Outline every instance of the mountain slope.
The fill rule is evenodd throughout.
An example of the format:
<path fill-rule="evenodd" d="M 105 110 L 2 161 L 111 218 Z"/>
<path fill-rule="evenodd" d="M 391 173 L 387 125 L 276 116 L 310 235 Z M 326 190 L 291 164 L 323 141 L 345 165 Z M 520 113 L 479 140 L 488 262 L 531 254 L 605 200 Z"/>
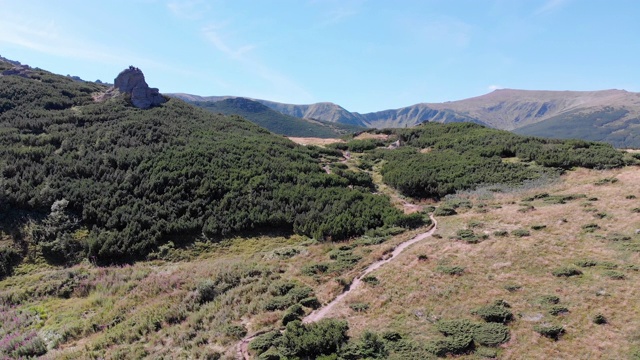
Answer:
<path fill-rule="evenodd" d="M 402 108 L 362 114 L 349 112 L 340 106 L 329 103 L 323 103 L 308 105 L 290 105 L 261 100 L 256 100 L 279 112 L 296 117 L 308 117 L 326 121 L 353 124 L 374 128 L 414 126 L 424 122 L 471 122 L 530 135 L 563 138 L 577 137 L 586 140 L 599 140 L 611 143 L 618 147 L 640 148 L 639 132 L 635 125 L 640 117 L 640 94 L 619 90 L 587 91 L 541 91 L 502 89 L 485 95 L 457 101 L 441 103 L 422 103 Z M 182 94 L 182 98 L 198 98 L 191 95 Z M 208 97 L 212 102 L 224 97 Z M 532 124 L 550 121 L 537 127 Z M 605 118 L 596 121 L 601 115 Z"/>
<path fill-rule="evenodd" d="M 255 101 L 244 98 L 228 98 L 218 101 L 195 101 L 191 103 L 214 113 L 221 113 L 227 115 L 239 115 L 252 122 L 274 133 L 287 136 L 302 137 L 335 138 L 339 137 L 347 133 L 352 133 L 365 128 L 336 123 L 316 121 L 287 115 L 271 109 L 265 105 Z"/>
<path fill-rule="evenodd" d="M 253 229 L 282 230 L 320 238 L 343 239 L 380 226 L 392 226 L 404 216 L 391 206 L 387 198 L 372 194 L 366 186 L 354 186 L 352 172 L 328 175 L 320 165 L 320 158 L 337 152 L 299 146 L 281 136 L 277 136 L 237 116 L 216 115 L 176 99 L 144 110 L 133 107 L 128 93 L 106 97 L 114 91 L 98 84 L 82 83 L 38 69 L 27 68 L 18 75 L 0 76 L 0 219 L 33 222 L 30 232 L 14 238 L 28 239 L 34 243 L 17 242 L 16 248 L 37 247 L 52 262 L 73 262 L 87 256 L 101 262 L 125 262 L 142 258 L 168 240 L 183 242 L 198 236 L 213 239 Z M 12 68 L 11 64 L 0 62 L 0 71 Z"/>

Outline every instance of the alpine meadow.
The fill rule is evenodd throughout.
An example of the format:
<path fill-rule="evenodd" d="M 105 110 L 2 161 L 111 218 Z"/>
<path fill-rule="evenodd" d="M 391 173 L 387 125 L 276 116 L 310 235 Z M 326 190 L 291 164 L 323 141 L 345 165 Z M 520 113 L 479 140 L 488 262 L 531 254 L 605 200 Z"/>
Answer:
<path fill-rule="evenodd" d="M 119 73 L 111 84 L 62 75 L 0 57 L 0 359 L 189 359 L 292 360 L 453 359 L 640 359 L 640 233 L 640 151 L 638 147 L 638 94 L 615 90 L 582 92 L 498 90 L 476 98 L 360 114 L 331 103 L 293 105 L 249 97 L 166 94 L 148 85 L 141 69 L 130 65 Z M 209 39 L 235 61 L 254 68 L 255 76 L 292 86 L 286 78 L 251 61 L 252 44 L 234 50 L 207 28 Z"/>

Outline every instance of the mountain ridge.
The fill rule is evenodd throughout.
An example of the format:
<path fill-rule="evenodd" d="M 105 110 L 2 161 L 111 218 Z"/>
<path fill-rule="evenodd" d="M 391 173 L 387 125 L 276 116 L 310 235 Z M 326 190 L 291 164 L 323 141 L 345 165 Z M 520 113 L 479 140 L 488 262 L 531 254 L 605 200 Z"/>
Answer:
<path fill-rule="evenodd" d="M 635 134 L 640 132 L 635 123 L 640 117 L 640 93 L 615 89 L 588 91 L 574 91 L 499 89 L 490 93 L 466 99 L 440 103 L 420 103 L 400 108 L 367 113 L 350 112 L 339 105 L 327 102 L 304 105 L 285 104 L 259 99 L 254 100 L 286 115 L 363 126 L 371 128 L 402 127 L 409 127 L 425 122 L 472 122 L 499 129 L 513 131 L 527 127 L 525 134 L 539 136 L 570 137 L 573 133 L 566 124 L 571 120 L 571 127 L 582 126 L 580 120 L 596 117 L 601 113 L 606 113 L 606 121 L 590 122 L 588 126 L 595 126 L 598 132 L 604 132 L 601 138 L 619 147 L 640 147 L 640 140 L 635 139 Z M 203 101 L 218 101 L 234 96 L 217 96 L 203 97 L 187 94 L 168 94 L 183 99 L 199 99 Z M 558 133 L 549 131 L 548 127 L 559 129 L 568 128 Z M 549 120 L 553 121 L 544 126 L 531 126 Z M 608 140 L 612 132 L 618 132 L 614 140 Z M 634 140 L 624 140 L 630 137 Z"/>

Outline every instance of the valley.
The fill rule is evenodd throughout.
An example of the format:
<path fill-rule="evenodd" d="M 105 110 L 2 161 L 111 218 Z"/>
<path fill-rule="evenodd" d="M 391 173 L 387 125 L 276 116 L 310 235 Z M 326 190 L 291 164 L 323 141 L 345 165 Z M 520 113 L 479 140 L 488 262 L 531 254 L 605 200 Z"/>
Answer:
<path fill-rule="evenodd" d="M 400 359 L 639 358 L 638 295 L 634 286 L 640 270 L 640 177 L 638 153 L 618 150 L 606 143 L 521 136 L 472 122 L 428 123 L 406 128 L 372 129 L 357 135 L 321 138 L 305 136 L 284 138 L 238 116 L 208 111 L 149 88 L 140 69 L 131 67 L 118 74 L 113 86 L 77 81 L 42 70 L 0 63 L 0 186 L 0 357 L 58 359 Z M 266 109 L 243 101 L 239 102 L 261 112 Z"/>

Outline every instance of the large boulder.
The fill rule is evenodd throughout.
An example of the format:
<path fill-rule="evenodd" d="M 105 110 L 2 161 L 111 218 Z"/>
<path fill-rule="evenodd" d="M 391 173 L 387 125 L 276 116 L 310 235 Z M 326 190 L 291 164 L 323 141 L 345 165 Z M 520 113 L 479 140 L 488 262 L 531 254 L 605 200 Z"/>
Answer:
<path fill-rule="evenodd" d="M 114 88 L 118 90 L 119 92 L 129 94 L 131 98 L 131 102 L 136 108 L 147 109 L 153 106 L 160 105 L 168 100 L 160 94 L 158 89 L 149 87 L 145 80 L 144 75 L 140 69 L 132 66 L 122 72 L 114 79 Z"/>

